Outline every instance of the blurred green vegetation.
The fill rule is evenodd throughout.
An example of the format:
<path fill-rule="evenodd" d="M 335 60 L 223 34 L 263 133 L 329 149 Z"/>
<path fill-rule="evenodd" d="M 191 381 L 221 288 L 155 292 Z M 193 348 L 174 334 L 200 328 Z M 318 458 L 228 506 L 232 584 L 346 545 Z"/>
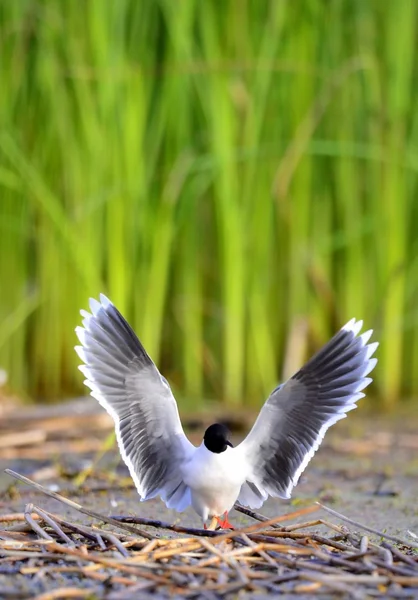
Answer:
<path fill-rule="evenodd" d="M 126 316 L 183 401 L 214 397 L 232 405 L 259 404 L 274 386 L 352 316 L 363 319 L 381 343 L 374 391 L 389 405 L 418 391 L 418 219 L 417 186 L 418 158 L 417 62 L 418 2 L 411 0 L 268 0 L 138 0 L 0 0 L 0 366 L 8 372 L 11 386 L 34 397 L 52 398 L 81 392 L 82 382 L 73 348 L 79 308 L 87 308 L 88 297 L 105 292 Z"/>

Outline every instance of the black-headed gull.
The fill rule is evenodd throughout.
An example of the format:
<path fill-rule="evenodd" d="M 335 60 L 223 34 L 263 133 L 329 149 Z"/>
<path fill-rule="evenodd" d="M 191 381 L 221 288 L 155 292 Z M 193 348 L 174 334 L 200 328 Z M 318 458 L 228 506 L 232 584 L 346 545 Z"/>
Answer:
<path fill-rule="evenodd" d="M 361 334 L 362 321 L 351 320 L 288 381 L 274 389 L 262 408 L 252 429 L 245 439 L 234 448 L 230 442 L 228 429 L 220 424 L 211 425 L 206 431 L 201 445 L 196 448 L 184 434 L 176 402 L 166 379 L 161 375 L 130 326 L 110 300 L 100 294 L 100 302 L 90 298 L 90 312 L 82 311 L 83 327 L 77 327 L 76 332 L 81 343 L 76 350 L 84 364 L 79 367 L 92 394 L 113 418 L 120 451 L 143 501 L 160 495 L 167 507 L 182 511 L 191 505 L 205 523 L 211 517 L 211 526 L 231 527 L 227 516 L 236 501 L 252 508 L 259 508 L 269 496 L 289 498 L 302 473 L 318 448 L 328 428 L 356 407 L 356 401 L 365 395 L 361 391 L 372 381 L 367 376 L 378 362 L 372 356 L 379 344 L 368 344 L 372 331 Z"/>

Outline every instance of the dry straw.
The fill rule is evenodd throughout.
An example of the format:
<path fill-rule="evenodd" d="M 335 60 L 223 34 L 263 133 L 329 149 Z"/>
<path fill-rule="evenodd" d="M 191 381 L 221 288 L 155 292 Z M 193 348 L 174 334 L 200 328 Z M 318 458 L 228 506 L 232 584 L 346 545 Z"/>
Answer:
<path fill-rule="evenodd" d="M 372 529 L 318 504 L 271 519 L 240 507 L 235 507 L 257 521 L 254 525 L 228 532 L 211 532 L 132 517 L 108 517 L 93 512 L 78 504 L 51 491 L 15 472 L 7 470 L 8 474 L 37 490 L 92 518 L 93 524 L 80 523 L 46 511 L 30 502 L 23 512 L 0 516 L 0 564 L 3 572 L 14 573 L 14 592 L 18 593 L 24 577 L 31 581 L 33 597 L 37 600 L 53 600 L 57 598 L 106 598 L 110 600 L 123 600 L 149 593 L 158 594 L 158 597 L 217 598 L 242 590 L 253 593 L 278 594 L 284 593 L 301 594 L 335 593 L 356 600 L 375 597 L 394 598 L 414 598 L 418 593 L 418 545 Z M 318 518 L 301 523 L 301 518 L 323 509 L 337 518 L 355 526 L 355 530 Z M 372 532 L 374 542 L 361 531 Z M 35 591 L 42 580 L 43 592 Z"/>

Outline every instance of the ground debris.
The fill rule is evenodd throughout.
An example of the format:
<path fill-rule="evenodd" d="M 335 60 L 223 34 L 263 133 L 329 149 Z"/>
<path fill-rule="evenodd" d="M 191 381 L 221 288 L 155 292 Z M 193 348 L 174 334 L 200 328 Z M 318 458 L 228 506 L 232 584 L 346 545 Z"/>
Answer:
<path fill-rule="evenodd" d="M 304 597 L 309 594 L 352 598 L 356 600 L 375 597 L 388 598 L 418 598 L 418 547 L 415 541 L 409 542 L 369 528 L 321 505 L 317 504 L 271 519 L 239 506 L 235 507 L 256 521 L 254 525 L 231 531 L 204 531 L 147 519 L 120 516 L 109 517 L 90 511 L 79 504 L 49 490 L 17 473 L 7 471 L 15 478 L 89 517 L 94 523 L 77 523 L 30 503 L 22 507 L 22 512 L 5 514 L 0 520 L 0 576 L 13 575 L 14 589 L 8 587 L 5 597 L 34 598 L 38 600 L 52 600 L 58 598 L 103 598 L 119 600 L 156 594 L 160 597 L 208 598 L 233 597 L 240 591 L 256 594 L 289 594 Z M 356 526 L 355 531 L 320 517 L 322 511 Z M 300 523 L 294 521 L 313 513 L 317 518 Z M 314 529 L 319 526 L 329 534 L 319 533 Z M 373 539 L 363 532 L 373 533 Z"/>

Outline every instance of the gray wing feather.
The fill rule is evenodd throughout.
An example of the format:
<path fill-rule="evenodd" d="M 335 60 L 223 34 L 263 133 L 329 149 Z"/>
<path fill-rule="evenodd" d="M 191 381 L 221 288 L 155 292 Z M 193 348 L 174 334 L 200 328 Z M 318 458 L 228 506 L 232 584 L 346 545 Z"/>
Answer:
<path fill-rule="evenodd" d="M 82 345 L 75 348 L 85 365 L 79 367 L 86 377 L 85 384 L 91 389 L 91 393 L 114 419 L 118 443 L 122 457 L 127 465 L 140 495 L 143 500 L 159 495 L 165 500 L 168 506 L 182 510 L 190 503 L 190 492 L 182 481 L 179 466 L 195 449 L 184 434 L 178 412 L 177 405 L 167 381 L 161 375 L 130 326 L 116 308 L 105 296 L 100 295 L 101 302 L 90 299 L 91 313 L 80 311 L 84 318 L 82 327 L 77 327 L 76 332 Z"/>
<path fill-rule="evenodd" d="M 372 357 L 378 343 L 366 345 L 373 331 L 358 335 L 363 323 L 353 319 L 334 336 L 312 359 L 284 384 L 276 388 L 267 400 L 247 438 L 239 446 L 250 466 L 251 473 L 248 479 L 259 492 L 258 498 L 243 486 L 239 501 L 255 508 L 260 505 L 261 496 L 289 497 L 301 474 L 318 448 L 327 429 L 336 422 L 346 416 L 346 412 L 356 408 L 356 401 L 365 395 L 361 391 L 372 381 L 367 376 L 378 361 Z"/>

